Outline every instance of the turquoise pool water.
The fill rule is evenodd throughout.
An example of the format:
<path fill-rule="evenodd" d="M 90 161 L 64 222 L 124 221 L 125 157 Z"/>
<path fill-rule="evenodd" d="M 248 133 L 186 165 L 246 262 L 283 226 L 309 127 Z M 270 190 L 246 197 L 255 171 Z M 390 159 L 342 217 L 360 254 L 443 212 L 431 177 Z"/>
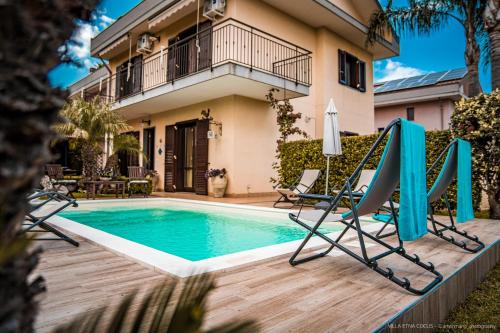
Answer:
<path fill-rule="evenodd" d="M 61 212 L 60 216 L 103 231 L 188 260 L 195 261 L 286 242 L 302 239 L 307 232 L 295 225 L 285 214 L 265 213 L 250 210 L 219 207 L 215 209 L 205 209 L 198 207 L 177 207 L 172 205 L 159 207 L 105 207 L 97 209 L 86 209 L 82 206 L 76 210 Z M 322 229 L 323 233 L 340 230 L 341 226 L 333 225 Z"/>

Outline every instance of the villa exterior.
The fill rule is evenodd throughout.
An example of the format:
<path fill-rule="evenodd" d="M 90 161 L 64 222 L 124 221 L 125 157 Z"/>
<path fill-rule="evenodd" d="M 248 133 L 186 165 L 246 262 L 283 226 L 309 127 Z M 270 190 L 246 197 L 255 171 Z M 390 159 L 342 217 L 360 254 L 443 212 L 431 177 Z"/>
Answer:
<path fill-rule="evenodd" d="M 454 110 L 454 103 L 463 97 L 468 97 L 466 86 L 464 82 L 467 71 L 465 67 L 441 72 L 431 73 L 423 75 L 384 82 L 375 84 L 375 127 L 379 132 L 392 120 L 399 117 L 418 122 L 424 126 L 426 130 L 437 130 L 448 129 L 451 116 Z"/>
<path fill-rule="evenodd" d="M 313 0 L 307 1 L 261 0 L 144 0 L 91 41 L 91 55 L 107 60 L 108 65 L 97 70 L 70 87 L 72 95 L 88 98 L 98 95 L 105 99 L 128 120 L 133 129 L 132 133 L 138 137 L 148 158 L 137 163 L 158 171 L 162 191 L 192 191 L 199 194 L 211 193 L 211 189 L 204 175 L 208 168 L 227 168 L 229 180 L 227 194 L 233 196 L 249 196 L 273 192 L 269 180 L 272 176 L 277 137 L 276 114 L 268 105 L 265 96 L 271 88 L 279 89 L 279 99 L 288 98 L 302 117 L 298 125 L 313 138 L 322 137 L 323 113 L 329 99 L 333 98 L 338 109 L 341 130 L 362 134 L 373 133 L 375 129 L 372 61 L 397 55 L 399 48 L 397 37 L 388 31 L 374 46 L 365 47 L 367 25 L 371 14 L 379 5 L 377 0 Z M 133 160 L 125 156 L 121 162 L 128 163 Z M 209 113 L 209 117 L 201 115 L 202 110 Z"/>

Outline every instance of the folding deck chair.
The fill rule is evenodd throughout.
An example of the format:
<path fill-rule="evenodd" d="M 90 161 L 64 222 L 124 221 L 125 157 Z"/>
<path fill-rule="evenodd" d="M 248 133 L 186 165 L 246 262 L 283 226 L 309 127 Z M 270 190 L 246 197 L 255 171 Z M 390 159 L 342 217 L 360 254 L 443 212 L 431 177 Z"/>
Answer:
<path fill-rule="evenodd" d="M 476 235 L 471 236 L 465 231 L 461 231 L 456 228 L 452 212 L 447 195 L 447 191 L 455 176 L 460 179 L 460 176 L 457 176 L 459 167 L 459 149 L 460 139 L 454 139 L 443 151 L 438 157 L 431 167 L 428 169 L 427 174 L 431 173 L 437 166 L 440 160 L 446 155 L 446 158 L 438 176 L 428 193 L 429 210 L 428 212 L 429 216 L 428 219 L 431 223 L 432 229 L 429 228 L 429 232 L 446 241 L 462 248 L 470 252 L 475 253 L 484 248 L 484 244 L 479 239 Z M 431 204 L 435 202 L 441 198 L 443 198 L 447 209 L 450 220 L 449 226 L 434 219 L 434 212 Z M 448 236 L 442 232 L 450 232 L 455 233 L 478 245 L 470 248 L 465 241 L 458 241 L 452 236 Z M 470 216 L 460 220 L 461 212 L 457 212 L 459 223 L 463 222 L 474 217 L 473 215 L 471 193 L 468 198 L 464 198 L 470 200 Z M 470 169 L 465 171 L 470 178 Z M 458 211 L 466 207 L 457 207 Z M 470 163 L 470 154 L 464 158 L 468 158 Z M 458 202 L 458 206 L 466 204 Z M 468 144 L 464 140 L 462 143 Z M 459 188 L 462 185 L 458 184 Z"/>
<path fill-rule="evenodd" d="M 36 240 L 63 240 L 75 246 L 79 246 L 78 242 L 54 227 L 46 223 L 48 219 L 70 206 L 77 207 L 78 205 L 75 199 L 56 191 L 36 191 L 27 197 L 31 207 L 26 216 L 24 227 L 20 232 L 49 232 L 57 236 L 57 238 L 41 238 L 37 237 Z M 50 202 L 54 205 L 49 205 Z"/>
<path fill-rule="evenodd" d="M 144 167 L 136 166 L 129 166 L 128 169 L 128 175 L 129 179 L 128 186 L 128 196 L 131 197 L 132 193 L 132 185 L 138 185 L 142 188 L 143 194 L 145 198 L 148 197 L 148 190 L 149 182 L 145 177 L 145 171 Z"/>
<path fill-rule="evenodd" d="M 428 228 L 428 231 L 436 236 L 469 252 L 475 253 L 484 248 L 484 243 L 482 243 L 476 235 L 471 236 L 465 231 L 461 231 L 456 227 L 451 208 L 447 194 L 447 190 L 457 174 L 458 168 L 458 149 L 459 139 L 455 139 L 444 149 L 433 164 L 427 171 L 427 175 L 433 172 L 439 164 L 439 163 L 446 155 L 446 158 L 442 166 L 439 174 L 427 194 L 429 206 L 428 211 L 428 219 L 431 223 L 432 228 Z M 450 220 L 450 226 L 434 219 L 434 211 L 432 204 L 440 199 L 443 198 L 447 209 Z M 448 232 L 455 233 L 478 245 L 471 247 L 464 241 L 457 241 L 453 236 L 444 234 Z M 377 235 L 379 238 L 389 236 L 392 234 L 379 235 L 391 221 L 393 219 L 389 219 L 384 225 Z M 392 214 L 389 210 L 389 215 L 398 214 L 398 207 L 395 206 Z"/>
<path fill-rule="evenodd" d="M 280 187 L 280 184 L 274 188 L 281 196 L 273 205 L 274 209 L 280 204 L 286 203 L 291 205 L 293 207 L 298 204 L 301 200 L 298 194 L 304 194 L 309 192 L 321 174 L 321 171 L 317 169 L 305 169 L 301 175 L 291 186 L 287 187 Z"/>
<path fill-rule="evenodd" d="M 294 266 L 326 255 L 336 247 L 396 284 L 415 294 L 421 295 L 426 293 L 442 280 L 442 275 L 437 271 L 432 263 L 424 264 L 417 255 L 410 256 L 405 250 L 401 236 L 401 226 L 397 216 L 393 215 L 398 237 L 398 246 L 393 246 L 362 230 L 359 216 L 374 212 L 387 202 L 393 207 L 392 195 L 400 182 L 401 156 L 401 142 L 402 122 L 407 120 L 398 119 L 390 123 L 381 134 L 355 171 L 346 181 L 339 193 L 334 197 L 325 195 L 307 194 L 298 194 L 303 199 L 316 199 L 330 201 L 330 206 L 326 211 L 320 210 L 303 211 L 302 206 L 298 213 L 289 213 L 290 219 L 309 231 L 305 238 L 290 258 L 289 263 Z M 391 268 L 382 268 L 377 261 L 392 254 L 396 254 L 433 274 L 435 278 L 423 288 L 417 289 L 411 286 L 411 282 L 405 277 L 401 278 L 396 276 Z M 391 134 L 376 172 L 369 186 L 359 201 L 356 204 L 351 185 L 359 176 L 364 166 L 391 131 Z M 297 257 L 314 234 L 318 236 L 331 245 L 322 252 L 298 259 Z M 317 229 L 325 222 L 340 222 L 346 227 L 334 241 Z M 357 234 L 361 251 L 361 256 L 339 243 L 349 229 L 354 230 Z M 388 250 L 373 256 L 368 255 L 365 244 L 365 238 L 370 240 L 384 247 Z M 345 194 L 349 197 L 351 210 L 343 214 L 334 213 Z M 421 210 L 419 208 L 420 224 L 426 223 L 425 206 L 425 184 L 421 183 L 424 197 L 421 201 Z M 425 180 L 425 165 L 422 165 L 422 176 Z M 305 221 L 313 222 L 314 226 L 309 226 Z M 403 226 L 406 232 L 409 227 Z"/>

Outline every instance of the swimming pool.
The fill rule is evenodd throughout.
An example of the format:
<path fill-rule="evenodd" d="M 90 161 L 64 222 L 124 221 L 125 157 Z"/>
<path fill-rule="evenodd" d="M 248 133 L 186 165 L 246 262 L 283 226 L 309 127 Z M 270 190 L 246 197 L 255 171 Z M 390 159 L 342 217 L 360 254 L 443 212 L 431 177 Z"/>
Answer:
<path fill-rule="evenodd" d="M 190 205 L 168 202 L 161 205 L 141 207 L 118 206 L 82 209 L 60 213 L 60 216 L 125 239 L 192 261 L 197 261 L 252 249 L 303 239 L 306 234 L 305 230 L 289 220 L 286 214 L 244 209 L 236 209 L 232 207 L 217 207 L 202 205 Z M 320 230 L 325 233 L 340 230 L 340 225 L 333 225 Z"/>
<path fill-rule="evenodd" d="M 304 230 L 288 219 L 288 211 L 284 210 L 252 206 L 215 203 L 179 199 L 151 198 L 149 199 L 138 199 L 82 201 L 78 208 L 71 208 L 50 219 L 49 222 L 60 228 L 80 236 L 120 254 L 125 255 L 159 270 L 183 277 L 206 271 L 225 269 L 293 252 L 298 246 L 306 234 Z M 343 227 L 335 222 L 320 229 L 331 237 L 336 237 Z M 327 244 L 318 237 L 314 237 L 305 248 L 312 248 Z"/>

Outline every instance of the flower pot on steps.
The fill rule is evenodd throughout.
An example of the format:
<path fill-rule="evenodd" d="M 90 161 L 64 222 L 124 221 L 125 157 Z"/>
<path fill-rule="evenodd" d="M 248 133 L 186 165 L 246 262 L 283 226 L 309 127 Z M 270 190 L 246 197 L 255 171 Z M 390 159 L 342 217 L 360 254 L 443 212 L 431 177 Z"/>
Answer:
<path fill-rule="evenodd" d="M 220 176 L 210 177 L 211 182 L 213 191 L 213 197 L 217 198 L 221 198 L 224 197 L 225 192 L 227 185 L 227 178 L 224 174 Z"/>

